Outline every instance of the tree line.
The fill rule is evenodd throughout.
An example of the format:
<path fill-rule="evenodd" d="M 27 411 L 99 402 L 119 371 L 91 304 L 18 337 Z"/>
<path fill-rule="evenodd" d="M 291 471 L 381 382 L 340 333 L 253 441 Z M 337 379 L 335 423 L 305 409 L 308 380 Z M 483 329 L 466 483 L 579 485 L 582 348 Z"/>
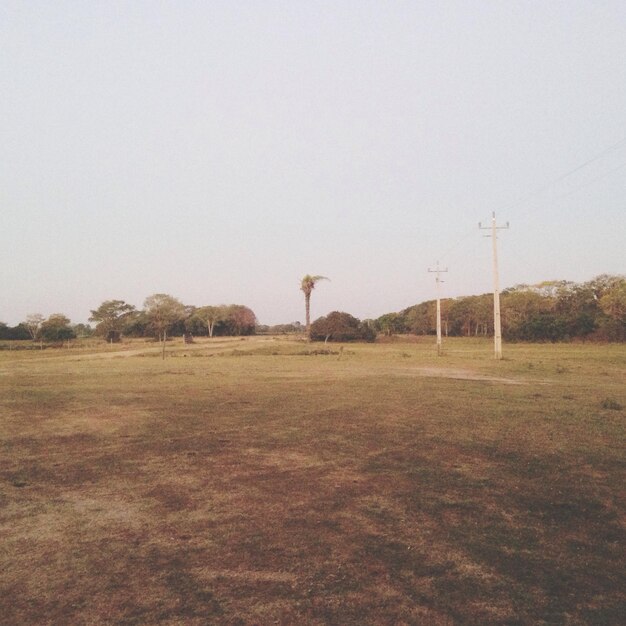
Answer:
<path fill-rule="evenodd" d="M 249 307 L 237 304 L 200 307 L 185 305 L 179 300 L 167 294 L 155 294 L 145 299 L 143 309 L 139 310 L 122 300 L 108 300 L 92 311 L 89 319 L 96 327 L 84 324 L 72 324 L 68 317 L 59 313 L 53 314 L 46 318 L 40 314 L 32 314 L 14 328 L 0 322 L 0 339 L 19 340 L 31 339 L 40 343 L 59 343 L 73 338 L 96 335 L 110 342 L 119 342 L 122 337 L 152 337 L 163 341 L 172 336 L 202 336 L 249 335 L 255 332 L 257 322 L 255 314 Z"/>
<path fill-rule="evenodd" d="M 421 335 L 436 334 L 436 300 L 426 301 L 398 312 L 387 313 L 374 320 L 361 321 L 347 313 L 335 311 L 310 322 L 310 297 L 316 283 L 326 277 L 305 275 L 300 285 L 305 297 L 306 326 L 297 322 L 272 326 L 259 326 L 253 311 L 245 305 L 190 306 L 167 294 L 154 294 L 146 299 L 141 310 L 121 300 L 108 300 L 92 311 L 89 321 L 95 324 L 95 328 L 85 324 L 72 324 L 67 316 L 57 312 L 46 318 L 40 314 L 29 315 L 25 321 L 12 328 L 0 322 L 0 340 L 31 340 L 41 343 L 58 343 L 78 337 L 94 334 L 110 342 L 117 342 L 123 337 L 152 337 L 163 341 L 172 336 L 225 336 L 250 335 L 256 333 L 303 333 L 313 341 L 374 341 L 377 332 L 388 335 L 409 333 Z M 502 334 L 505 339 L 511 341 L 564 341 L 578 339 L 605 341 L 626 341 L 626 276 L 603 274 L 587 282 L 547 281 L 533 285 L 520 285 L 504 290 L 501 295 Z M 441 305 L 443 333 L 448 336 L 487 336 L 493 334 L 493 294 L 443 299 Z"/>
<path fill-rule="evenodd" d="M 109 300 L 102 303 L 98 309 L 92 310 L 89 321 L 96 323 L 95 331 L 88 325 L 81 324 L 71 325 L 69 318 L 62 314 L 53 314 L 46 320 L 42 314 L 30 314 L 25 321 L 12 328 L 0 321 L 0 339 L 21 340 L 30 338 L 39 341 L 42 348 L 44 342 L 59 342 L 82 336 L 96 334 L 113 343 L 125 336 L 133 337 L 154 336 L 164 343 L 169 335 L 180 336 L 249 335 L 256 332 L 257 320 L 253 310 L 243 305 L 226 305 L 197 307 L 185 305 L 177 299 L 167 294 L 158 293 L 146 298 L 143 310 L 139 310 L 122 300 Z M 312 292 L 319 280 L 330 280 L 324 276 L 307 274 L 301 279 L 300 288 L 305 296 L 306 337 L 311 338 L 310 301 Z M 297 332 L 301 330 L 300 322 L 294 324 L 262 327 L 265 332 Z"/>
<path fill-rule="evenodd" d="M 521 284 L 505 290 L 501 294 L 502 335 L 504 339 L 511 341 L 565 341 L 578 339 L 621 342 L 626 340 L 626 277 L 603 274 L 587 282 L 581 283 L 566 281 L 547 281 L 532 285 Z M 493 334 L 493 293 L 480 295 L 445 299 L 441 299 L 442 332 L 449 336 L 481 336 Z M 423 334 L 436 334 L 436 301 L 432 300 L 415 305 L 396 313 L 386 313 L 374 321 L 377 331 L 388 335 L 404 333 Z"/>

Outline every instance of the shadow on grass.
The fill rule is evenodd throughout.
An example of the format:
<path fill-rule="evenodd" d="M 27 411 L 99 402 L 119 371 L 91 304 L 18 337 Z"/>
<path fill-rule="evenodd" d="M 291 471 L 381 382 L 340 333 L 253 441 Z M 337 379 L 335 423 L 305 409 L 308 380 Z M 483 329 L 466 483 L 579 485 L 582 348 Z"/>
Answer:
<path fill-rule="evenodd" d="M 367 472 L 403 477 L 394 490 L 408 511 L 426 518 L 434 524 L 432 544 L 438 545 L 442 554 L 451 552 L 456 558 L 433 568 L 434 590 L 431 599 L 433 606 L 447 608 L 448 614 L 464 623 L 505 623 L 568 623 L 574 613 L 586 623 L 615 624 L 624 601 L 623 547 L 626 536 L 616 508 L 600 493 L 596 483 L 572 462 L 566 465 L 560 457 L 538 457 L 495 447 L 451 447 L 439 446 L 436 455 L 413 452 L 405 448 L 377 455 L 368 463 Z M 428 576 L 429 566 L 406 546 L 380 539 L 368 542 L 370 556 L 381 561 L 392 576 L 406 579 L 407 572 L 418 578 Z M 487 613 L 472 615 L 471 603 L 479 596 L 508 607 L 508 618 Z"/>

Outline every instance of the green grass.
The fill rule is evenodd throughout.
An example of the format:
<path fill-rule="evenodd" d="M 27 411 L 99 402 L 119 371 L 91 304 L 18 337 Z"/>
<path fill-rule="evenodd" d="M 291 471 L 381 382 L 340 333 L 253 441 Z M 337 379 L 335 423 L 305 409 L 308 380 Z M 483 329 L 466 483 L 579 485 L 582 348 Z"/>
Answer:
<path fill-rule="evenodd" d="M 163 361 L 156 345 L 139 341 L 128 345 L 0 353 L 0 623 L 10 624 L 619 624 L 624 615 L 624 442 L 626 347 L 617 345 L 505 345 L 505 361 L 494 362 L 489 341 L 448 340 L 444 357 L 437 357 L 431 340 L 370 345 L 320 346 L 283 339 L 260 338 L 244 340 L 215 339 L 188 346 L 172 343 Z"/>

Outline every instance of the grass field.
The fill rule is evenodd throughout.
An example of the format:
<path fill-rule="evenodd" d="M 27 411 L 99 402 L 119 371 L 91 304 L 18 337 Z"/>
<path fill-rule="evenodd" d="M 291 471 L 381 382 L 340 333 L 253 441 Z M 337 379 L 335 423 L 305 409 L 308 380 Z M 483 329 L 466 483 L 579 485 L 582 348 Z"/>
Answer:
<path fill-rule="evenodd" d="M 164 361 L 153 343 L 0 353 L 0 623 L 5 624 L 621 624 L 626 613 L 624 576 L 626 359 L 625 345 L 505 345 L 505 361 L 493 361 L 490 341 L 448 340 L 446 356 L 437 358 L 431 340 L 367 345 L 325 346 L 271 338 L 215 339 L 188 346 L 172 344 Z"/>

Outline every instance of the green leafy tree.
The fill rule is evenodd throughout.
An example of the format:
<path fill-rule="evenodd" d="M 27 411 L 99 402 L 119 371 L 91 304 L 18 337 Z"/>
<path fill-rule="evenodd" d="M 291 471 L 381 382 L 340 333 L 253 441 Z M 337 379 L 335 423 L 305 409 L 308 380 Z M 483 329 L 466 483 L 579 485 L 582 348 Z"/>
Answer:
<path fill-rule="evenodd" d="M 584 338 L 592 334 L 598 327 L 600 309 L 596 293 L 589 283 L 583 284 L 573 284 L 561 290 L 555 304 L 555 309 L 560 326 L 564 329 L 564 339 L 570 339 L 578 337 Z"/>
<path fill-rule="evenodd" d="M 297 321 L 292 323 L 274 325 L 270 326 L 266 325 L 257 325 L 256 329 L 256 333 L 277 335 L 292 334 L 301 334 L 303 329 L 302 324 Z"/>
<path fill-rule="evenodd" d="M 159 340 L 165 342 L 170 328 L 178 321 L 185 318 L 185 306 L 177 299 L 169 295 L 160 293 L 149 296 L 144 303 L 145 314 L 149 325 Z"/>
<path fill-rule="evenodd" d="M 169 330 L 169 336 L 181 336 L 194 335 L 192 328 L 191 320 L 194 318 L 196 307 L 192 305 L 184 305 L 184 309 L 183 313 L 172 326 Z"/>
<path fill-rule="evenodd" d="M 49 316 L 41 325 L 41 335 L 44 340 L 52 342 L 57 341 L 63 341 L 74 338 L 75 334 L 70 324 L 70 319 L 63 314 L 57 313 Z"/>
<path fill-rule="evenodd" d="M 80 323 L 76 323 L 72 327 L 77 338 L 83 338 L 90 337 L 94 334 L 94 329 L 88 324 Z"/>
<path fill-rule="evenodd" d="M 20 324 L 14 327 L 9 327 L 5 322 L 0 322 L 0 340 L 20 340 L 29 339 L 30 335 L 24 325 Z"/>
<path fill-rule="evenodd" d="M 432 300 L 421 303 L 404 310 L 401 314 L 403 319 L 404 325 L 409 332 L 420 335 L 432 334 L 436 332 L 436 301 Z"/>
<path fill-rule="evenodd" d="M 493 298 L 492 294 L 483 294 L 478 296 L 468 296 L 452 300 L 448 308 L 448 312 L 451 334 L 456 335 L 476 336 L 480 334 L 488 334 L 493 325 Z"/>
<path fill-rule="evenodd" d="M 124 327 L 132 314 L 135 312 L 135 307 L 121 300 L 109 300 L 102 303 L 98 309 L 91 311 L 91 316 L 88 321 L 97 322 L 96 333 L 112 343 L 120 341 Z"/>
<path fill-rule="evenodd" d="M 307 274 L 302 279 L 300 288 L 303 292 L 305 297 L 305 311 L 306 333 L 307 336 L 310 340 L 311 334 L 310 305 L 311 293 L 315 287 L 316 283 L 322 280 L 330 280 L 324 276 L 318 275 L 312 276 Z"/>
<path fill-rule="evenodd" d="M 526 339 L 530 335 L 538 331 L 542 323 L 546 325 L 545 332 L 541 331 L 536 339 L 545 340 L 553 340 L 557 333 L 559 326 L 554 324 L 554 312 L 555 298 L 550 295 L 544 295 L 534 286 L 520 285 L 502 292 L 501 299 L 502 327 L 503 336 L 507 339 L 512 340 Z"/>
<path fill-rule="evenodd" d="M 501 295 L 502 328 L 504 337 L 509 340 L 532 341 L 564 341 L 577 338 L 607 341 L 626 341 L 626 277 L 603 274 L 585 283 L 576 283 L 568 281 L 546 281 L 532 285 L 520 285 L 504 290 Z M 479 296 L 469 296 L 441 301 L 442 323 L 446 333 L 454 336 L 467 335 L 491 334 L 493 327 L 493 294 L 484 294 Z M 434 332 L 434 302 L 429 301 L 404 309 L 400 314 L 408 331 L 423 334 Z M 387 314 L 376 320 L 382 331 L 386 330 L 385 324 L 392 320 L 394 314 Z"/>
<path fill-rule="evenodd" d="M 345 312 L 334 311 L 327 316 L 319 318 L 311 324 L 311 341 L 330 341 L 339 342 L 362 341 L 374 341 L 376 337 L 376 331 L 367 324 L 363 323 L 353 316 Z"/>
<path fill-rule="evenodd" d="M 213 337 L 217 325 L 222 322 L 227 318 L 227 307 L 223 306 L 206 306 L 196 309 L 192 318 L 200 321 L 206 328 L 209 337 Z"/>
<path fill-rule="evenodd" d="M 148 318 L 144 310 L 136 311 L 136 312 L 129 316 L 124 325 L 123 332 L 124 336 L 139 337 L 149 336 L 151 331 Z"/>
<path fill-rule="evenodd" d="M 626 282 L 626 278 L 624 276 L 616 275 L 602 274 L 583 284 L 592 290 L 597 300 L 601 300 L 602 297 L 608 293 L 621 286 Z"/>
<path fill-rule="evenodd" d="M 388 336 L 405 332 L 405 323 L 403 315 L 399 313 L 388 313 L 377 318 L 375 325 L 381 332 Z"/>
<path fill-rule="evenodd" d="M 600 299 L 600 306 L 602 310 L 608 317 L 626 324 L 626 279 L 622 279 L 604 293 Z"/>
<path fill-rule="evenodd" d="M 515 334 L 511 336 L 511 339 L 525 341 L 548 341 L 552 342 L 561 341 L 566 336 L 567 330 L 564 321 L 551 311 L 533 313 L 515 329 Z"/>
<path fill-rule="evenodd" d="M 601 331 L 603 339 L 614 341 L 624 341 L 626 338 L 626 279 L 622 278 L 608 289 L 602 296 L 599 301 L 600 306 L 606 318 L 601 324 Z"/>

